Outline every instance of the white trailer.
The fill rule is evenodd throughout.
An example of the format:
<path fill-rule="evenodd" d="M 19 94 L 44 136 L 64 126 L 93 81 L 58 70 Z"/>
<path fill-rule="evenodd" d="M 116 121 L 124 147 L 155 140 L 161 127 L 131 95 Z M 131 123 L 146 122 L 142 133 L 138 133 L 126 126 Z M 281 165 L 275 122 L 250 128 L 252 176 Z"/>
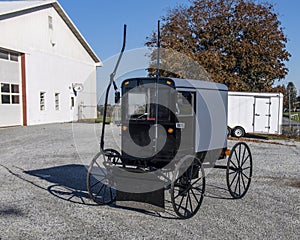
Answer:
<path fill-rule="evenodd" d="M 283 109 L 283 93 L 265 93 L 243 92 L 228 92 L 228 126 L 232 136 L 237 137 L 241 137 L 245 135 L 245 133 L 252 133 L 275 134 L 281 134 L 282 119 Z"/>

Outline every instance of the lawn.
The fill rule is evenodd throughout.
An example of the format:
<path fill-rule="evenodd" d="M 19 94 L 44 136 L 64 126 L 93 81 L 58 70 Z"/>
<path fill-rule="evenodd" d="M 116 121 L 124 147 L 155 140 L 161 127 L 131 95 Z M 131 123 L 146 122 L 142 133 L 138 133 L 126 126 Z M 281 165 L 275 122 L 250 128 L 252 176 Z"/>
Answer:
<path fill-rule="evenodd" d="M 300 122 L 300 112 L 291 112 L 291 120 L 298 122 Z M 284 117 L 289 118 L 289 113 L 287 112 L 286 111 L 283 115 Z"/>

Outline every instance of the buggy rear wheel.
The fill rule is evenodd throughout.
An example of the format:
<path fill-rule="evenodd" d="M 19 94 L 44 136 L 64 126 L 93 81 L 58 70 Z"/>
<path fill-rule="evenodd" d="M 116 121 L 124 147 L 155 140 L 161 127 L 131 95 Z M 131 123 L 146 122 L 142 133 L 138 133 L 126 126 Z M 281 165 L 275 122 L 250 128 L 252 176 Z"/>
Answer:
<path fill-rule="evenodd" d="M 175 213 L 181 218 L 185 219 L 193 217 L 198 211 L 200 207 L 204 197 L 205 187 L 205 179 L 204 170 L 201 161 L 193 156 L 192 155 L 193 160 L 189 159 L 192 163 L 190 167 L 181 175 L 180 172 L 181 167 L 179 166 L 175 171 L 175 180 L 172 182 L 170 191 L 171 195 L 171 200 Z"/>
<path fill-rule="evenodd" d="M 92 200 L 98 204 L 101 205 L 109 204 L 115 201 L 116 195 L 116 190 L 111 186 L 112 182 L 111 175 L 108 170 L 106 166 L 112 165 L 113 161 L 112 157 L 107 157 L 106 155 L 109 154 L 109 151 L 105 151 L 105 156 L 103 153 L 99 152 L 93 159 L 88 169 L 87 178 L 87 186 L 88 192 Z"/>
<path fill-rule="evenodd" d="M 231 151 L 231 152 L 228 158 L 226 174 L 227 187 L 232 197 L 238 199 L 244 197 L 248 190 L 251 182 L 252 174 L 252 157 L 249 146 L 245 142 L 240 142 L 235 144 Z"/>

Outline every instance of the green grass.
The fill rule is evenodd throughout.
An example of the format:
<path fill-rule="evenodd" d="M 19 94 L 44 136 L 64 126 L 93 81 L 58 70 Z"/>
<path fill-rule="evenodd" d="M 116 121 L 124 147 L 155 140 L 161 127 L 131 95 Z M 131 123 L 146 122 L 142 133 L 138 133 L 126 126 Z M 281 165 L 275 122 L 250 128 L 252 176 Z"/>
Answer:
<path fill-rule="evenodd" d="M 298 122 L 300 122 L 300 112 L 291 112 L 291 120 Z M 284 116 L 282 117 L 289 118 L 289 113 L 287 112 L 286 112 L 282 115 Z"/>
<path fill-rule="evenodd" d="M 98 117 L 100 118 L 95 119 L 95 123 L 102 123 L 103 119 L 103 117 Z M 106 123 L 108 124 L 111 123 L 111 118 L 107 117 L 106 119 Z"/>

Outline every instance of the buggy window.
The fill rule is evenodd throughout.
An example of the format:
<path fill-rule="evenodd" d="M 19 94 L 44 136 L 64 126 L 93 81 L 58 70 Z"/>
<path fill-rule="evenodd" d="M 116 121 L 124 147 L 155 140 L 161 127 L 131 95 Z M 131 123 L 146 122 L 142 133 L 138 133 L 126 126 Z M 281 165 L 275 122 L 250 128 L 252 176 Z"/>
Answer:
<path fill-rule="evenodd" d="M 128 115 L 132 118 L 137 118 L 143 116 L 147 111 L 146 112 L 147 97 L 145 93 L 129 93 L 128 96 Z"/>
<path fill-rule="evenodd" d="M 134 91 L 128 92 L 127 99 L 127 119 L 153 120 L 155 120 L 156 116 L 156 96 L 154 88 L 141 88 Z M 159 95 L 158 116 L 158 120 L 170 121 L 170 112 L 169 107 L 171 103 L 170 100 L 170 89 L 161 89 L 158 91 Z"/>
<path fill-rule="evenodd" d="M 176 103 L 177 111 L 178 115 L 185 116 L 193 116 L 194 114 L 194 102 L 195 100 L 194 93 L 188 92 L 178 92 L 177 97 L 177 105 Z"/>

